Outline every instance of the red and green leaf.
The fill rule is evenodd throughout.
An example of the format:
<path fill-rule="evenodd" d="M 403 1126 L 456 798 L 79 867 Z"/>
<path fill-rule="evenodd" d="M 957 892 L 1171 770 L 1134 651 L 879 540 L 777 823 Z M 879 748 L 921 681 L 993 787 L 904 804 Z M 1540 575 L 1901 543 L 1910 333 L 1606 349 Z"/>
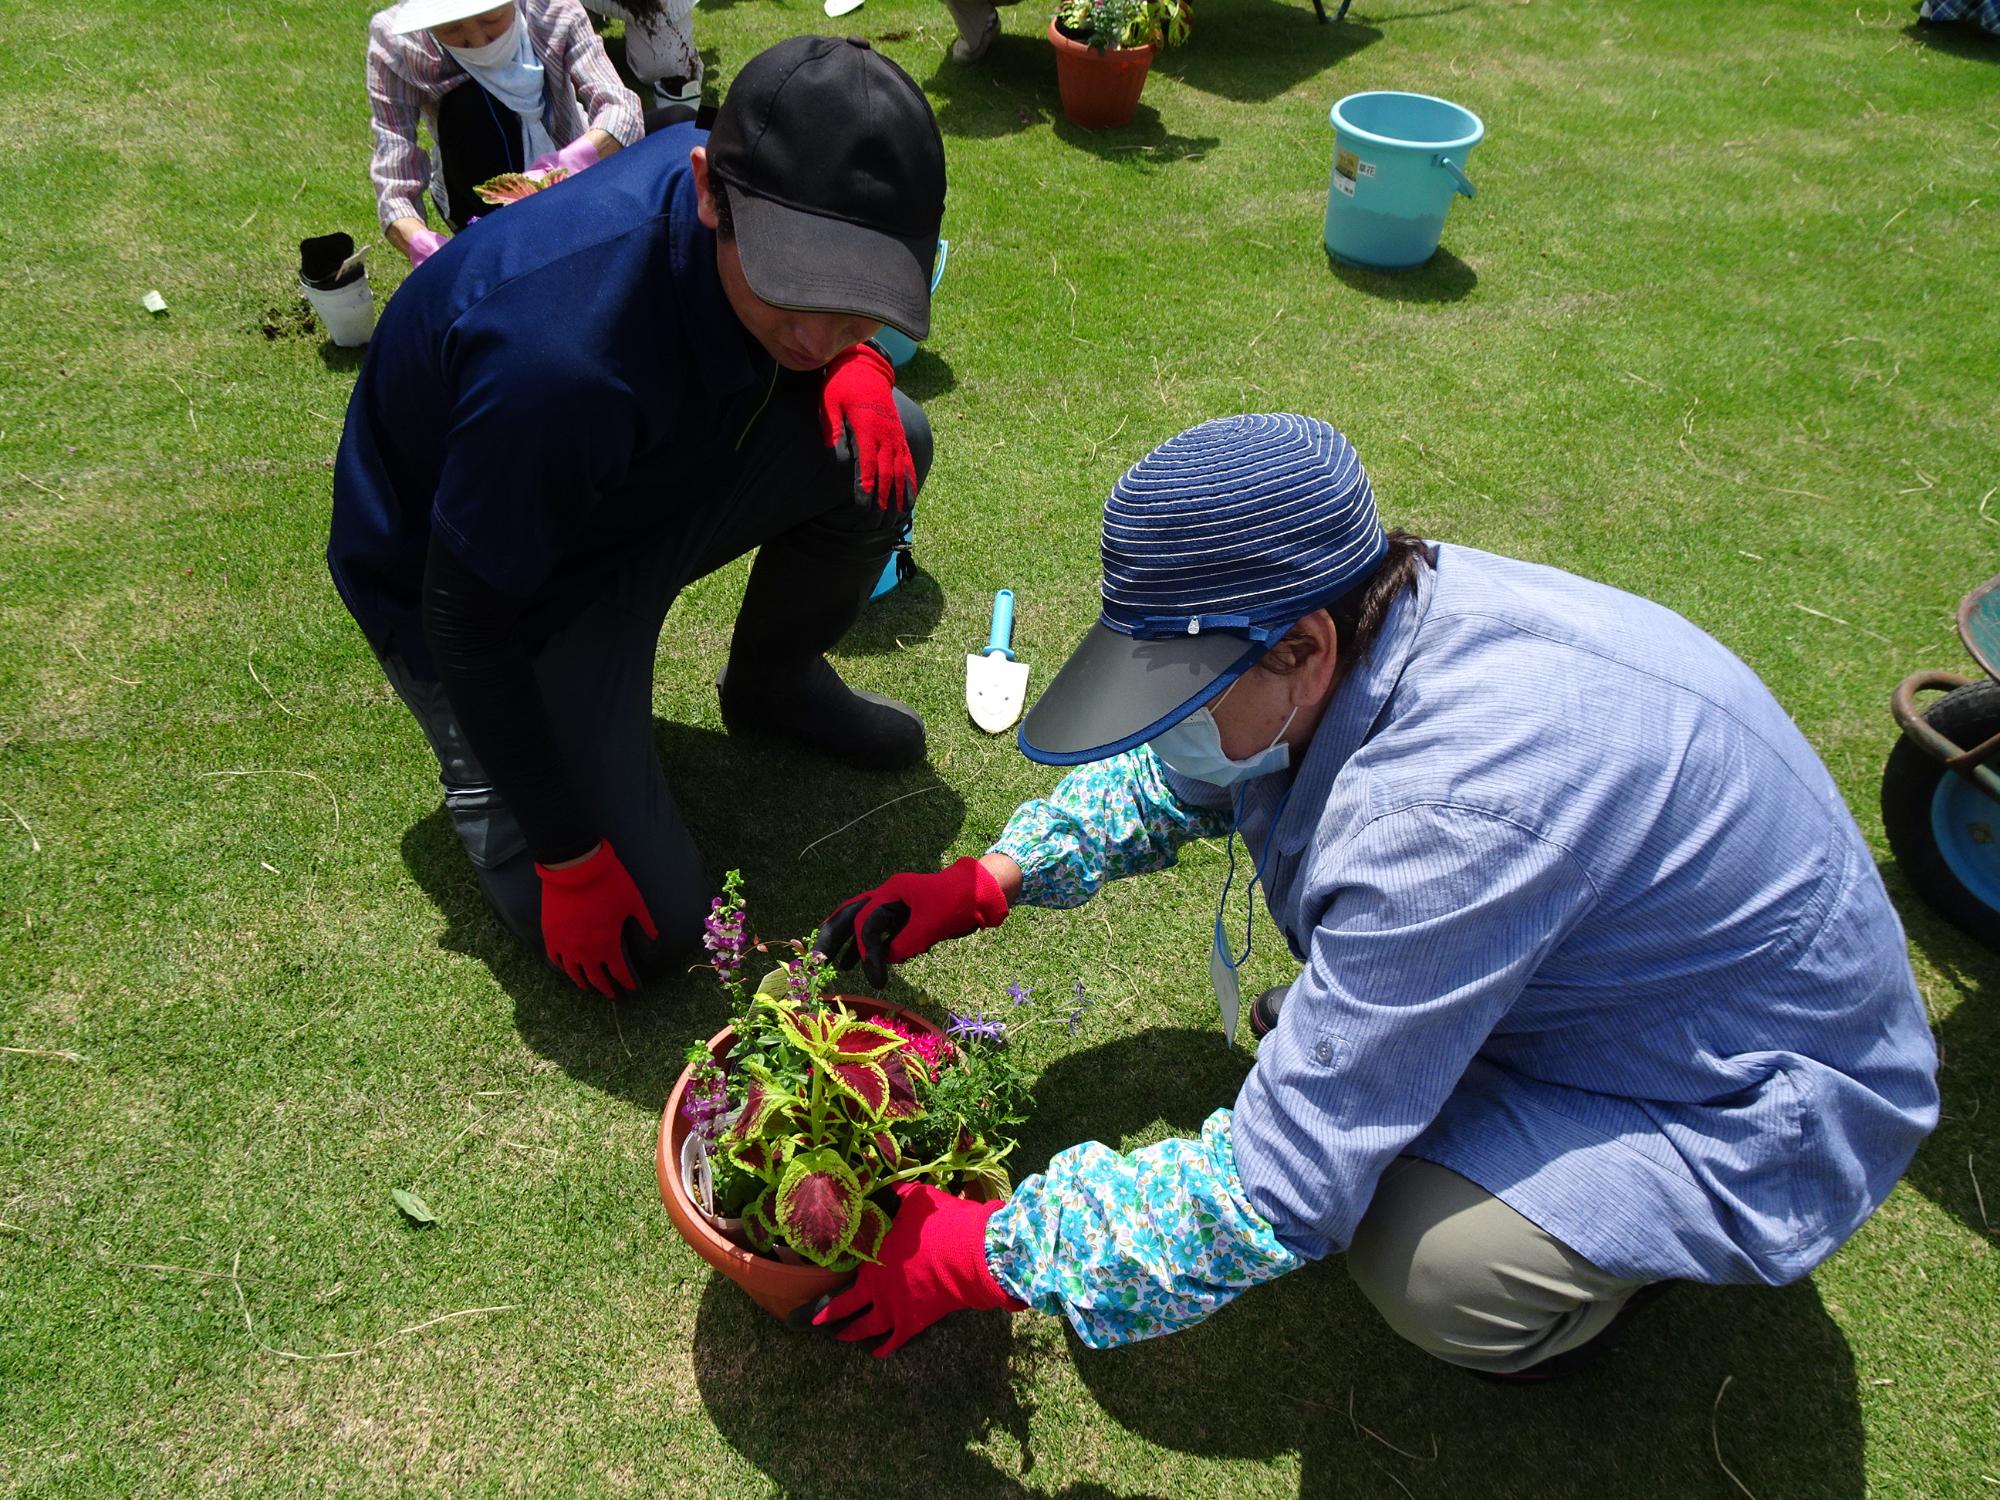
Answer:
<path fill-rule="evenodd" d="M 747 1084 L 744 1102 L 729 1133 L 729 1140 L 749 1142 L 766 1131 L 775 1112 L 793 1107 L 798 1103 L 797 1096 L 773 1086 L 763 1078 L 753 1075 Z"/>
<path fill-rule="evenodd" d="M 854 1058 L 879 1059 L 903 1045 L 904 1039 L 887 1028 L 872 1022 L 848 1019 L 834 1031 L 830 1039 L 837 1054 L 844 1060 Z"/>
<path fill-rule="evenodd" d="M 876 1112 L 885 1122 L 912 1119 L 922 1114 L 922 1105 L 918 1099 L 913 1081 L 904 1057 L 900 1055 L 890 1055 L 882 1059 L 880 1065 L 887 1082 L 887 1096 L 885 1102 Z"/>
<path fill-rule="evenodd" d="M 538 178 L 515 172 L 502 173 L 474 186 L 474 191 L 485 203 L 497 206 L 514 202 L 550 187 L 570 175 L 569 170 L 564 168 L 553 168 Z"/>
<path fill-rule="evenodd" d="M 883 1241 L 890 1228 L 890 1220 L 887 1214 L 872 1202 L 863 1202 L 859 1222 L 849 1248 L 851 1253 L 862 1260 L 872 1262 L 878 1259 Z"/>
<path fill-rule="evenodd" d="M 887 1131 L 878 1131 L 871 1138 L 882 1163 L 885 1167 L 893 1169 L 900 1159 L 900 1148 L 893 1135 Z"/>
<path fill-rule="evenodd" d="M 800 1154 L 788 1164 L 779 1185 L 773 1217 L 786 1242 L 802 1256 L 824 1267 L 846 1253 L 860 1224 L 863 1202 L 856 1177 L 835 1151 L 822 1149 Z"/>
<path fill-rule="evenodd" d="M 788 1010 L 780 1014 L 780 1027 L 794 1043 L 816 1057 L 822 1055 L 828 1050 L 829 1042 L 841 1023 L 841 1018 L 829 1012 L 818 1011 L 806 1012 Z"/>
<path fill-rule="evenodd" d="M 745 1233 L 753 1248 L 760 1253 L 768 1254 L 774 1247 L 778 1230 L 771 1213 L 773 1190 L 766 1188 L 744 1208 L 741 1218 Z"/>
<path fill-rule="evenodd" d="M 870 1116 L 879 1116 L 890 1100 L 891 1087 L 888 1075 L 882 1065 L 868 1059 L 855 1059 L 827 1063 L 825 1073 L 827 1078 L 839 1091 L 860 1103 Z"/>

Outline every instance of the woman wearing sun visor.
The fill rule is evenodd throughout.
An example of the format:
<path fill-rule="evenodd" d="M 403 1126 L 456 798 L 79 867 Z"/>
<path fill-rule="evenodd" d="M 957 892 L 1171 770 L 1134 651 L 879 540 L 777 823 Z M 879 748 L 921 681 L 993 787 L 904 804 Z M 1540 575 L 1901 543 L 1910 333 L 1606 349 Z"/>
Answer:
<path fill-rule="evenodd" d="M 1334 1252 L 1395 1330 L 1443 1360 L 1492 1375 L 1541 1378 L 1575 1364 L 1644 1286 L 1671 1280 L 1779 1284 L 1803 1276 L 1845 1241 L 1883 1200 L 1936 1119 L 1935 1053 L 1900 931 L 1869 851 L 1815 753 L 1759 680 L 1721 645 L 1667 608 L 1553 569 L 1383 531 L 1361 462 L 1339 432 L 1308 416 L 1254 415 L 1209 421 L 1164 443 L 1120 478 L 1104 511 L 1102 615 L 1022 725 L 1023 753 L 1072 770 L 1049 797 L 1020 807 L 988 854 L 934 874 L 902 874 L 840 906 L 817 942 L 880 977 L 941 939 L 999 923 L 1012 905 L 1078 906 L 1107 880 L 1167 867 L 1188 838 L 1230 838 L 1208 967 L 1232 1031 L 1236 969 L 1254 942 L 1282 939 L 1300 964 L 1233 1108 L 1216 1110 L 1199 1135 L 1122 1155 L 1094 1142 L 1064 1151 L 999 1205 L 910 1189 L 880 1258 L 822 1316 L 889 1349 L 958 1307 L 1031 1307 L 1065 1316 L 1093 1347 L 1167 1333 L 1199 1320 L 1249 1287 Z M 1235 881 L 1239 839 L 1255 875 Z"/>

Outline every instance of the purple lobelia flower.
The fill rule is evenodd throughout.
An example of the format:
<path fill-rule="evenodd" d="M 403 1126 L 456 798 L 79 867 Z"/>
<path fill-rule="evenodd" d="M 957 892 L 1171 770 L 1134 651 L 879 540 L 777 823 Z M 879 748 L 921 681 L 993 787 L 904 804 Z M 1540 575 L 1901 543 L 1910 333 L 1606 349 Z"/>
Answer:
<path fill-rule="evenodd" d="M 1066 1025 L 1068 1033 L 1073 1036 L 1078 1033 L 1088 1010 L 1094 1002 L 1094 998 L 1088 995 L 1082 980 L 1077 980 L 1074 986 L 1072 1006 L 1066 1018 Z"/>
<path fill-rule="evenodd" d="M 952 1036 L 964 1040 L 986 1040 L 998 1043 L 1004 1039 L 1006 1024 L 999 1019 L 987 1017 L 982 1012 L 969 1015 L 952 1013 L 948 1017 L 947 1032 Z"/>
<path fill-rule="evenodd" d="M 1013 1005 L 1018 1006 L 1028 1003 L 1032 994 L 1032 988 L 1015 981 L 1008 984 L 1005 991 L 1011 998 Z"/>

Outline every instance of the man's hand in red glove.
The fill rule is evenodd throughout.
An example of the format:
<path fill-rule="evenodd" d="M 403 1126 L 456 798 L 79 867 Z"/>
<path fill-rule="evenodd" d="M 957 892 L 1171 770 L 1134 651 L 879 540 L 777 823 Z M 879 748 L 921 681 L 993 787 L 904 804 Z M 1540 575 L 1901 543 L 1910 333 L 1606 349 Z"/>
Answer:
<path fill-rule="evenodd" d="M 954 1311 L 1002 1308 L 1017 1312 L 1028 1307 L 1001 1287 L 988 1268 L 985 1239 L 988 1222 L 1001 1202 L 974 1203 L 923 1184 L 904 1184 L 896 1190 L 901 1204 L 875 1263 L 863 1263 L 852 1287 L 832 1300 L 813 1320 L 816 1327 L 853 1319 L 835 1331 L 838 1338 L 850 1342 L 888 1334 L 873 1353 L 883 1359 L 938 1319 Z"/>
<path fill-rule="evenodd" d="M 614 983 L 629 991 L 638 987 L 623 944 L 626 922 L 635 920 L 649 939 L 658 939 L 658 930 L 637 887 L 607 840 L 580 862 L 551 869 L 538 863 L 534 866 L 541 881 L 541 920 L 547 958 L 580 988 L 592 987 L 608 998 L 615 997 Z"/>
<path fill-rule="evenodd" d="M 840 352 L 826 365 L 820 412 L 823 443 L 834 450 L 837 459 L 855 465 L 855 501 L 885 510 L 907 511 L 917 490 L 914 460 L 893 396 L 893 368 L 888 358 L 871 346 L 859 344 Z"/>
<path fill-rule="evenodd" d="M 899 964 L 927 951 L 938 942 L 999 924 L 1009 912 L 1008 898 L 997 880 L 979 860 L 967 856 L 935 874 L 902 873 L 842 903 L 822 924 L 812 946 L 841 968 L 858 959 L 869 982 L 879 990 L 886 982 L 888 964 Z"/>

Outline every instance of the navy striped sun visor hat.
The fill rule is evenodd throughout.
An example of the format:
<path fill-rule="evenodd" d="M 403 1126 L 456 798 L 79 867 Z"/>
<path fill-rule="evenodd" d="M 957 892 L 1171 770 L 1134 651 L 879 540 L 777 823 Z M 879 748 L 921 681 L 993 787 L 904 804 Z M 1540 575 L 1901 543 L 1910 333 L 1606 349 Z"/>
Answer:
<path fill-rule="evenodd" d="M 1301 618 L 1339 598 L 1368 576 L 1388 549 L 1369 482 L 1352 445 L 1325 421 L 1293 414 L 1259 414 L 1213 419 L 1167 440 L 1124 473 L 1107 500 L 1102 530 L 1103 602 L 1099 619 L 1028 714 L 1019 731 L 1019 746 L 1030 759 L 1067 766 L 1107 758 L 1152 739 L 1226 690 Z"/>

